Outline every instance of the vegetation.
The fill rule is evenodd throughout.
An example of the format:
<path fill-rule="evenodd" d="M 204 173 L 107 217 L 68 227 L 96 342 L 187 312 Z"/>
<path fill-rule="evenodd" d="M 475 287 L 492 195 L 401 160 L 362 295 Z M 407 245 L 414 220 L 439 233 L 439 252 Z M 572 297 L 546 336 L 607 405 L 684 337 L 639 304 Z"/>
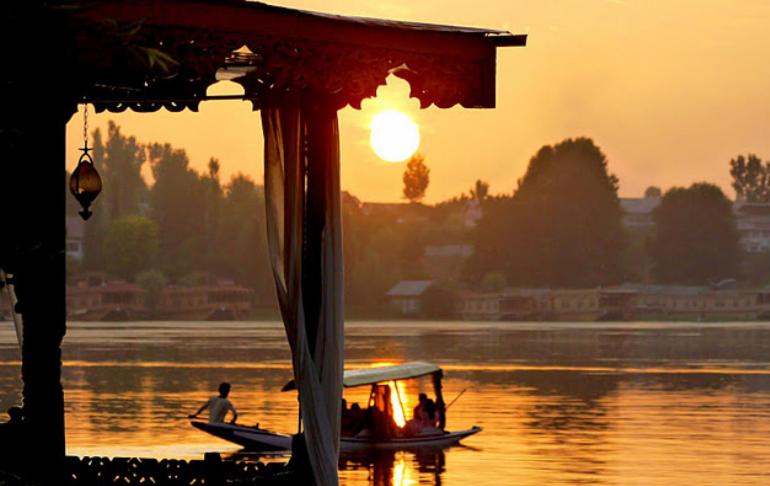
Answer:
<path fill-rule="evenodd" d="M 424 163 L 424 157 L 419 154 L 414 154 L 407 163 L 403 178 L 404 187 L 403 192 L 404 198 L 413 203 L 419 202 L 424 198 L 429 182 L 430 169 Z"/>
<path fill-rule="evenodd" d="M 754 154 L 750 154 L 745 157 L 741 155 L 730 161 L 730 173 L 733 179 L 732 187 L 734 188 L 737 198 L 752 203 L 765 203 L 770 202 L 770 161 L 764 162 Z"/>
<path fill-rule="evenodd" d="M 132 278 L 138 272 L 153 267 L 156 261 L 158 250 L 158 225 L 155 221 L 143 216 L 134 215 L 121 217 L 111 222 L 105 237 L 105 269 L 110 273 L 128 279 Z"/>
<path fill-rule="evenodd" d="M 666 192 L 659 207 L 654 212 L 656 232 L 649 249 L 653 262 L 653 271 L 657 281 L 664 283 L 681 284 L 701 284 L 715 283 L 724 278 L 732 278 L 738 275 L 739 255 L 738 236 L 732 212 L 732 205 L 719 187 L 706 183 L 697 183 L 687 188 L 675 187 Z"/>
<path fill-rule="evenodd" d="M 769 283 L 770 257 L 760 254 L 741 257 L 730 200 L 715 186 L 703 183 L 662 193 L 658 187 L 647 188 L 646 198 L 662 198 L 654 217 L 658 229 L 622 229 L 617 178 L 610 173 L 605 155 L 589 138 L 578 138 L 543 147 L 531 158 L 526 172 L 511 194 L 492 194 L 488 183 L 477 179 L 467 192 L 433 206 L 418 204 L 367 204 L 345 191 L 342 202 L 347 311 L 357 316 L 386 316 L 390 311 L 384 295 L 399 280 L 435 280 L 424 310 L 433 317 L 447 311 L 440 298 L 463 288 L 492 292 L 509 287 L 592 287 L 630 281 L 687 284 L 706 284 L 738 276 L 754 286 Z M 254 289 L 258 302 L 273 303 L 274 290 L 266 246 L 263 188 L 241 173 L 224 183 L 220 180 L 220 162 L 212 157 L 204 174 L 193 169 L 185 151 L 165 143 L 142 144 L 110 122 L 105 137 L 95 132 L 96 161 L 106 180 L 104 196 L 96 201 L 95 215 L 85 226 L 85 261 L 68 264 L 68 279 L 84 271 L 106 271 L 147 288 L 148 308 L 155 308 L 165 284 L 196 285 L 224 278 Z M 730 161 L 737 192 L 747 199 L 761 200 L 763 177 L 750 174 L 768 169 L 751 156 Z M 416 156 L 406 165 L 404 194 L 412 203 L 422 200 L 430 178 L 422 156 Z M 68 200 L 68 215 L 76 215 L 77 205 Z M 150 185 L 141 174 L 150 172 L 155 182 Z M 440 255 L 426 256 L 431 247 Z"/>
<path fill-rule="evenodd" d="M 484 215 L 474 236 L 474 243 L 477 251 L 468 268 L 468 277 L 473 281 L 482 282 L 486 273 L 502 271 L 507 282 L 521 286 L 578 287 L 617 283 L 621 273 L 621 256 L 624 240 L 621 222 L 621 212 L 617 194 L 618 182 L 616 177 L 608 173 L 606 157 L 590 138 L 567 139 L 554 146 L 545 146 L 532 158 L 526 172 L 513 196 L 489 200 L 484 208 Z"/>
<path fill-rule="evenodd" d="M 125 279 L 138 281 L 137 274 L 150 270 L 157 272 L 167 281 L 183 283 L 191 272 L 203 272 L 213 277 L 230 279 L 256 290 L 258 300 L 266 302 L 273 298 L 272 278 L 267 259 L 262 188 L 246 176 L 236 175 L 226 184 L 220 183 L 219 160 L 210 159 L 207 174 L 200 174 L 190 167 L 189 159 L 184 150 L 158 143 L 146 145 L 122 133 L 117 125 L 110 122 L 105 139 L 98 130 L 94 132 L 95 148 L 95 162 L 105 178 L 104 194 L 95 203 L 95 216 L 85 225 L 84 248 L 85 258 L 81 268 L 69 267 L 70 271 L 105 271 Z M 155 183 L 150 187 L 141 171 L 148 165 Z M 68 197 L 68 214 L 75 215 L 77 208 Z"/>

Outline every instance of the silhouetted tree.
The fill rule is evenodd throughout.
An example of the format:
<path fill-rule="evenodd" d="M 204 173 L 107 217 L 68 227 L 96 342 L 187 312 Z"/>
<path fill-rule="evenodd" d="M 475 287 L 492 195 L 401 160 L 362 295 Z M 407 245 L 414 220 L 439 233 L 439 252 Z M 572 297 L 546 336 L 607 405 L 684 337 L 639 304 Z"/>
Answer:
<path fill-rule="evenodd" d="M 150 163 L 155 183 L 151 191 L 152 216 L 159 223 L 160 265 L 165 274 L 174 279 L 198 267 L 203 257 L 206 237 L 204 216 L 206 200 L 204 194 L 204 188 L 199 175 L 189 167 L 189 160 L 184 150 L 174 148 L 169 144 L 153 144 L 148 147 Z"/>
<path fill-rule="evenodd" d="M 100 197 L 108 208 L 111 219 L 116 219 L 126 215 L 138 214 L 140 210 L 140 203 L 147 199 L 147 186 L 141 174 L 141 169 L 146 159 L 144 146 L 137 141 L 134 136 L 126 136 L 122 134 L 119 126 L 114 121 L 108 121 L 107 139 L 102 141 L 101 130 L 97 129 L 93 132 L 94 146 L 94 159 L 103 179 L 103 193 Z"/>
<path fill-rule="evenodd" d="M 156 222 L 142 216 L 126 216 L 115 220 L 111 223 L 106 234 L 104 246 L 105 258 L 105 269 L 112 274 L 128 279 L 140 272 L 149 268 L 154 265 L 158 249 L 158 226 Z"/>
<path fill-rule="evenodd" d="M 738 199 L 753 203 L 760 202 L 770 202 L 770 161 L 764 163 L 760 158 L 753 154 L 749 154 L 745 157 L 741 155 L 730 161 L 730 173 L 733 179 L 732 187 L 734 188 Z"/>
<path fill-rule="evenodd" d="M 217 235 L 217 251 L 220 257 L 216 273 L 230 276 L 242 284 L 256 289 L 259 299 L 273 298 L 274 292 L 272 275 L 267 250 L 264 196 L 263 188 L 256 185 L 252 179 L 241 174 L 236 174 L 225 187 L 225 197 L 223 205 L 220 230 Z"/>
<path fill-rule="evenodd" d="M 144 301 L 146 307 L 152 314 L 156 311 L 160 302 L 163 290 L 167 284 L 167 280 L 163 273 L 157 270 L 146 270 L 137 274 L 135 281 L 145 292 Z"/>
<path fill-rule="evenodd" d="M 655 186 L 650 186 L 646 189 L 644 194 L 645 198 L 658 198 L 662 197 L 662 191 L 659 187 Z"/>
<path fill-rule="evenodd" d="M 724 278 L 737 276 L 739 264 L 739 239 L 734 220 L 731 203 L 719 187 L 708 183 L 697 183 L 687 188 L 675 187 L 666 192 L 660 205 L 653 213 L 656 224 L 656 233 L 649 246 L 650 255 L 653 261 L 653 273 L 658 281 L 664 283 L 695 284 L 704 284 Z"/>
<path fill-rule="evenodd" d="M 479 201 L 483 201 L 488 196 L 489 190 L 489 184 L 481 180 L 477 180 L 474 186 L 470 191 L 470 197 Z"/>
<path fill-rule="evenodd" d="M 403 184 L 404 182 L 403 194 L 404 198 L 414 203 L 421 201 L 424 197 L 429 183 L 429 179 L 430 169 L 424 163 L 424 157 L 419 154 L 414 154 L 407 163 L 406 169 L 403 176 Z"/>
<path fill-rule="evenodd" d="M 489 198 L 482 207 L 484 214 L 475 232 L 476 253 L 466 267 L 466 275 L 477 283 L 486 272 L 503 270 L 509 283 L 517 285 L 566 287 L 591 286 L 616 282 L 621 274 L 621 254 L 624 242 L 619 201 L 617 195 L 618 181 L 616 177 L 608 173 L 606 157 L 589 138 L 566 139 L 555 146 L 545 146 L 531 159 L 527 170 L 512 198 Z"/>

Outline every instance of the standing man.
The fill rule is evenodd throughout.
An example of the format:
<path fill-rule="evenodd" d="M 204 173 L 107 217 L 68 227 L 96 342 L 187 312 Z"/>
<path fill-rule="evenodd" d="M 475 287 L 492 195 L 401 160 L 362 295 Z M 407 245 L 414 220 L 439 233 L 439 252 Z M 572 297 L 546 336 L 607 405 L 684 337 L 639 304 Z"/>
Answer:
<path fill-rule="evenodd" d="M 231 386 L 228 382 L 223 382 L 218 386 L 219 396 L 212 397 L 198 409 L 198 411 L 188 416 L 188 418 L 193 419 L 197 417 L 204 410 L 208 408 L 209 412 L 208 423 L 224 423 L 228 411 L 232 412 L 233 416 L 230 423 L 235 424 L 237 417 L 237 412 L 228 398 Z"/>

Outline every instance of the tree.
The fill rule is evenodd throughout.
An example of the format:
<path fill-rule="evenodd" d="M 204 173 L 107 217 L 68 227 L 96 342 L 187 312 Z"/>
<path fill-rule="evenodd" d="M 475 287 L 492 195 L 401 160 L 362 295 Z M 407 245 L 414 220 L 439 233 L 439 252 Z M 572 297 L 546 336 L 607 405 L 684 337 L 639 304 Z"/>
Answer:
<path fill-rule="evenodd" d="M 760 158 L 753 154 L 749 154 L 745 157 L 741 155 L 730 161 L 730 173 L 733 179 L 732 187 L 734 188 L 738 199 L 753 203 L 760 202 L 765 203 L 770 201 L 770 161 L 764 163 Z"/>
<path fill-rule="evenodd" d="M 656 233 L 649 246 L 650 255 L 653 261 L 653 274 L 659 282 L 674 284 L 704 284 L 726 278 L 737 276 L 739 265 L 739 239 L 730 202 L 718 186 L 707 183 L 697 183 L 687 188 L 675 187 L 666 192 L 660 204 L 653 214 L 656 225 Z"/>
<path fill-rule="evenodd" d="M 659 187 L 655 186 L 650 186 L 646 189 L 644 194 L 645 198 L 661 198 L 662 196 L 662 191 Z"/>
<path fill-rule="evenodd" d="M 226 275 L 242 284 L 255 289 L 259 299 L 264 300 L 272 296 L 274 291 L 272 274 L 268 256 L 265 217 L 264 192 L 262 186 L 257 186 L 253 180 L 241 174 L 237 174 L 231 178 L 230 182 L 226 185 L 220 227 L 216 237 L 216 250 L 218 257 L 213 273 Z"/>
<path fill-rule="evenodd" d="M 555 146 L 543 146 L 531 160 L 525 174 L 512 197 L 488 198 L 482 205 L 484 214 L 474 234 L 476 252 L 466 268 L 466 276 L 477 284 L 485 273 L 501 270 L 509 283 L 522 286 L 543 286 L 566 287 L 594 286 L 616 282 L 620 278 L 622 267 L 622 252 L 625 238 L 621 223 L 621 211 L 617 193 L 618 181 L 615 176 L 608 173 L 606 157 L 590 138 L 566 139 Z"/>
<path fill-rule="evenodd" d="M 161 270 L 172 279 L 177 278 L 198 266 L 204 260 L 206 232 L 205 223 L 206 202 L 205 188 L 198 173 L 189 167 L 189 160 L 184 150 L 174 148 L 169 144 L 152 144 L 148 149 L 150 164 L 155 182 L 151 192 L 152 217 L 158 221 L 160 229 L 159 234 Z"/>
<path fill-rule="evenodd" d="M 127 279 L 133 277 L 138 272 L 149 268 L 154 264 L 158 249 L 158 226 L 156 222 L 142 216 L 126 216 L 113 221 L 109 226 L 105 239 L 105 254 L 106 270 L 113 274 Z"/>
<path fill-rule="evenodd" d="M 147 186 L 141 173 L 141 168 L 145 161 L 145 147 L 132 136 L 128 137 L 122 134 L 119 126 L 112 121 L 108 121 L 107 138 L 103 143 L 99 128 L 93 132 L 94 144 L 94 159 L 104 181 L 104 189 L 101 198 L 109 209 L 111 220 L 127 215 L 140 214 L 140 203 L 147 198 Z"/>
<path fill-rule="evenodd" d="M 424 157 L 419 154 L 414 154 L 407 163 L 406 169 L 403 176 L 404 187 L 403 192 L 404 198 L 413 203 L 417 203 L 424 198 L 429 182 L 430 169 L 424 163 Z"/>
<path fill-rule="evenodd" d="M 489 184 L 481 180 L 477 180 L 474 186 L 470 191 L 470 197 L 479 201 L 483 201 L 488 196 L 489 190 Z"/>
<path fill-rule="evenodd" d="M 157 270 L 146 270 L 137 274 L 135 281 L 145 292 L 145 306 L 151 314 L 155 312 L 159 306 L 163 290 L 167 284 L 167 280 L 163 273 Z"/>

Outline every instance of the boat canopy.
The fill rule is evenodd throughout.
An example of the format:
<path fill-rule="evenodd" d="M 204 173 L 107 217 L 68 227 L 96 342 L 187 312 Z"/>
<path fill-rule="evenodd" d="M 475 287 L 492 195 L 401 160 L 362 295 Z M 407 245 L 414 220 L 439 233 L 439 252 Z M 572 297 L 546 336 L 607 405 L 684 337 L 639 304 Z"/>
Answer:
<path fill-rule="evenodd" d="M 377 383 L 415 378 L 440 372 L 441 368 L 434 364 L 425 362 L 415 361 L 396 365 L 362 369 L 348 370 L 344 371 L 343 386 L 347 388 L 375 384 Z M 284 386 L 281 391 L 289 391 L 295 389 L 294 379 Z"/>

